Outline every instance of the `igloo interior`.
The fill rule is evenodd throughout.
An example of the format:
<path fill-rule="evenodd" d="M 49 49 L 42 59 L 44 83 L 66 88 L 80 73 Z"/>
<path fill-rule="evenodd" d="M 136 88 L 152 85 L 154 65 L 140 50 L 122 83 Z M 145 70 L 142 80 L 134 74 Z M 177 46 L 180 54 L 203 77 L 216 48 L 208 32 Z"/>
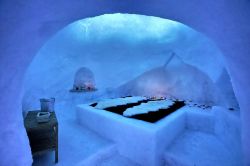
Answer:
<path fill-rule="evenodd" d="M 138 1 L 136 6 L 132 1 L 115 2 L 111 1 L 63 1 L 53 4 L 46 1 L 26 3 L 15 1 L 2 1 L 0 6 L 1 34 L 0 87 L 2 95 L 0 99 L 1 109 L 0 152 L 1 158 L 0 165 L 54 165 L 54 152 L 45 152 L 32 155 L 32 148 L 23 122 L 29 111 L 40 109 L 39 98 L 55 97 L 55 112 L 57 116 L 59 129 L 58 140 L 59 160 L 55 165 L 146 165 L 150 166 L 175 165 L 250 165 L 250 134 L 249 90 L 248 86 L 250 82 L 248 76 L 250 46 L 249 11 L 250 2 L 246 0 L 237 2 L 233 1 L 199 2 L 193 1 L 152 1 L 146 2 Z"/>

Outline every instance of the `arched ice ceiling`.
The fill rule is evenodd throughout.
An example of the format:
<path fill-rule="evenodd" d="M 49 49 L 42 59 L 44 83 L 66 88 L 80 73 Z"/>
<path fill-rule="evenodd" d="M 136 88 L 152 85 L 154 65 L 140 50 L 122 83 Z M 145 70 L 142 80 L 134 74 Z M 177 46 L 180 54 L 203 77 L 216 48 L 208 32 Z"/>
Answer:
<path fill-rule="evenodd" d="M 132 79 L 146 71 L 156 67 L 163 66 L 173 51 L 186 63 L 194 66 L 206 73 L 215 83 L 220 77 L 225 64 L 221 53 L 214 43 L 203 35 L 180 23 L 173 21 L 156 17 L 130 14 L 118 14 L 108 14 L 80 20 L 70 24 L 56 34 L 41 48 L 32 62 L 27 72 L 27 78 L 25 82 L 29 86 L 32 82 L 34 86 L 44 83 L 49 86 L 48 82 L 53 82 L 54 75 L 62 77 L 68 71 L 75 72 L 79 67 L 84 66 L 91 68 L 99 78 L 99 87 L 107 84 L 114 87 L 120 84 Z M 48 80 L 49 74 L 52 80 Z M 114 81 L 121 79 L 117 83 Z M 72 81 L 68 80 L 70 85 Z M 63 80 L 59 80 L 57 84 Z M 67 80 L 62 81 L 67 83 Z M 102 79 L 99 77 L 105 77 Z"/>

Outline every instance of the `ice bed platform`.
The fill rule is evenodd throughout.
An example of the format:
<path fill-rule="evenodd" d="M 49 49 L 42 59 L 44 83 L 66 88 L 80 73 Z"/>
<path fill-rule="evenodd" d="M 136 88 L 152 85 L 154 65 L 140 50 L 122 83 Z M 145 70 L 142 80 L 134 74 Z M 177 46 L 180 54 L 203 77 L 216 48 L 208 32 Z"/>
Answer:
<path fill-rule="evenodd" d="M 154 123 L 150 123 L 145 121 L 139 120 L 133 118 L 129 118 L 120 115 L 123 113 L 114 113 L 103 109 L 111 108 L 115 106 L 114 105 L 118 106 L 131 105 L 134 107 L 140 106 L 140 104 L 145 103 L 145 98 L 136 97 L 132 98 L 127 102 L 126 99 L 122 99 L 112 102 L 106 101 L 98 103 L 95 103 L 91 105 L 87 104 L 77 105 L 77 117 L 79 122 L 86 127 L 96 132 L 102 136 L 115 142 L 117 145 L 118 150 L 120 154 L 138 163 L 138 164 L 152 166 L 158 165 L 162 165 L 163 159 L 164 151 L 169 144 L 185 129 L 185 107 L 183 107 L 163 118 Z"/>

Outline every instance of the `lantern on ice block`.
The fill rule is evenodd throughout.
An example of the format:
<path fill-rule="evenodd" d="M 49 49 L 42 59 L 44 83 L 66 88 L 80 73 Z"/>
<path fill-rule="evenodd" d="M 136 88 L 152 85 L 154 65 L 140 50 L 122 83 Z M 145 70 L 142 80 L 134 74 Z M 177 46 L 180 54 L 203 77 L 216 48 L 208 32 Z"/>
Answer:
<path fill-rule="evenodd" d="M 78 69 L 75 75 L 73 87 L 74 88 L 70 91 L 73 92 L 79 92 L 90 91 L 94 91 L 96 90 L 95 86 L 95 82 L 94 73 L 89 69 L 85 67 L 81 67 L 83 68 Z"/>

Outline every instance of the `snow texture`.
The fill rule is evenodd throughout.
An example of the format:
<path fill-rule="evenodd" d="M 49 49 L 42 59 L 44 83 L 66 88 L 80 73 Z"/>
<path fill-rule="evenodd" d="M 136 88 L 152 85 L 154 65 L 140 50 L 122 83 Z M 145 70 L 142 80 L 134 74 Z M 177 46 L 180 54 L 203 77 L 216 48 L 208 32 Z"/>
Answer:
<path fill-rule="evenodd" d="M 96 106 L 95 107 L 95 108 L 100 109 L 104 109 L 110 107 L 118 106 L 120 105 L 124 105 L 132 103 L 136 103 L 138 102 L 146 99 L 146 97 L 136 96 L 132 96 L 134 97 L 117 98 L 113 99 L 109 99 L 98 102 Z"/>
<path fill-rule="evenodd" d="M 160 109 L 166 109 L 170 107 L 174 102 L 170 100 L 161 100 L 159 101 L 150 101 L 146 103 L 143 103 L 137 106 L 135 106 L 131 108 L 125 109 L 127 110 L 123 112 L 123 115 L 127 117 L 128 117 L 139 114 L 145 114 L 145 113 L 158 111 Z"/>
<path fill-rule="evenodd" d="M 193 165 L 202 166 L 223 166 L 221 165 L 230 166 L 240 166 L 241 164 L 239 160 L 235 159 L 234 153 L 230 151 L 223 145 L 217 137 L 211 134 L 204 133 L 196 131 L 197 132 L 191 131 L 186 131 L 177 139 L 175 140 L 173 144 L 169 150 L 166 154 L 165 158 L 166 162 L 166 165 L 175 166 L 195 166 Z"/>

